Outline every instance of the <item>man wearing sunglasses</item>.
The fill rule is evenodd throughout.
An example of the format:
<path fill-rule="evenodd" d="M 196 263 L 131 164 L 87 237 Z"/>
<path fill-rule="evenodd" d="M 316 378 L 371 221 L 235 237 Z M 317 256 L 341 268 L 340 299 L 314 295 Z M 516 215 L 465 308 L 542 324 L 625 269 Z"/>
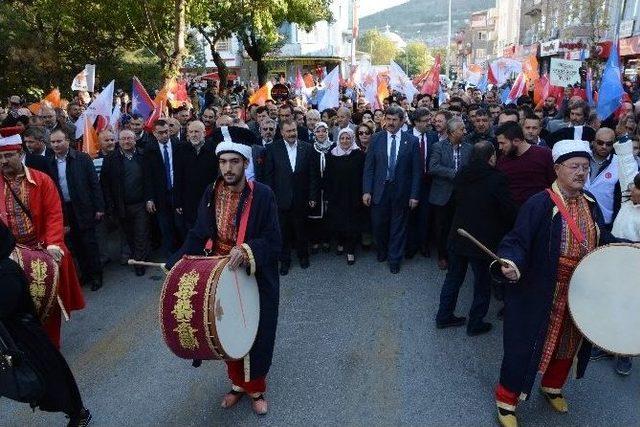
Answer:
<path fill-rule="evenodd" d="M 585 189 L 589 191 L 595 197 L 602 212 L 606 227 L 610 230 L 615 216 L 620 207 L 621 199 L 621 190 L 618 177 L 618 162 L 613 151 L 613 145 L 616 139 L 615 133 L 613 129 L 603 127 L 598 130 L 594 140 L 591 144 L 590 174 L 585 184 Z"/>

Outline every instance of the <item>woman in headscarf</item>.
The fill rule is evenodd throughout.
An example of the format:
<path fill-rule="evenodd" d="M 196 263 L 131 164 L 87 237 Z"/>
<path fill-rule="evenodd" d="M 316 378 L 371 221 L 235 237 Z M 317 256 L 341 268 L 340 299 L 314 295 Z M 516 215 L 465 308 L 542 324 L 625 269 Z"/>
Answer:
<path fill-rule="evenodd" d="M 321 181 L 320 201 L 315 208 L 311 208 L 308 218 L 309 231 L 311 246 L 311 253 L 314 254 L 318 253 L 321 244 L 324 251 L 328 252 L 330 249 L 331 236 L 326 226 L 326 204 L 324 186 L 324 173 L 326 165 L 326 158 L 334 144 L 329 140 L 329 127 L 326 123 L 321 121 L 316 124 L 314 128 L 314 140 L 313 145 L 315 152 L 315 167 L 318 168 Z"/>
<path fill-rule="evenodd" d="M 346 253 L 347 263 L 352 266 L 355 261 L 355 248 L 362 230 L 363 206 L 361 199 L 362 191 L 362 179 L 365 155 L 356 143 L 354 132 L 349 128 L 341 129 L 338 135 L 338 142 L 327 157 L 327 164 L 325 172 L 325 193 L 327 201 L 327 213 L 329 226 L 336 236 L 338 244 L 338 254 Z"/>
<path fill-rule="evenodd" d="M 11 233 L 4 223 L 0 221 L 0 299 L 0 321 L 20 350 L 42 377 L 45 387 L 44 395 L 36 402 L 31 403 L 32 407 L 39 407 L 42 411 L 55 412 L 64 412 L 70 419 L 68 425 L 73 427 L 89 425 L 91 414 L 84 406 L 75 379 L 64 358 L 49 339 L 36 315 L 25 275 L 19 265 L 9 258 L 15 247 L 15 241 Z"/>

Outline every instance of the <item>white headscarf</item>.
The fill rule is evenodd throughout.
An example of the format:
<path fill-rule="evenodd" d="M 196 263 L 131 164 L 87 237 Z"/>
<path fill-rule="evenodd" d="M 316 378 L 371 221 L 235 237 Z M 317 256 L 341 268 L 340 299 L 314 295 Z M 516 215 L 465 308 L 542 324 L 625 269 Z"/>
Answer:
<path fill-rule="evenodd" d="M 355 140 L 355 135 L 353 130 L 348 127 L 340 130 L 338 134 L 338 141 L 336 141 L 336 146 L 330 152 L 335 156 L 341 156 L 348 155 L 354 150 L 360 150 Z M 340 137 L 345 133 L 349 134 L 352 142 L 350 147 L 346 150 L 343 149 L 340 144 Z"/>

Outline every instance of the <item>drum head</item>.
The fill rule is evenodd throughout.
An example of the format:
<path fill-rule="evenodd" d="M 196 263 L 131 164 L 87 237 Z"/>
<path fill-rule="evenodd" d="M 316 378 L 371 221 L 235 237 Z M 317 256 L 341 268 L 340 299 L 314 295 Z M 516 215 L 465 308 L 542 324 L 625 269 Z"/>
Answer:
<path fill-rule="evenodd" d="M 244 269 L 231 270 L 225 265 L 218 281 L 216 292 L 211 296 L 217 337 L 223 351 L 232 359 L 241 359 L 251 350 L 257 334 L 260 312 L 259 294 L 257 284 L 254 277 L 247 274 Z"/>
<path fill-rule="evenodd" d="M 578 328 L 589 341 L 606 351 L 620 355 L 636 355 L 640 354 L 640 318 L 640 248 L 628 245 L 608 245 L 595 250 L 582 259 L 571 278 L 568 295 L 568 301 L 571 315 Z"/>

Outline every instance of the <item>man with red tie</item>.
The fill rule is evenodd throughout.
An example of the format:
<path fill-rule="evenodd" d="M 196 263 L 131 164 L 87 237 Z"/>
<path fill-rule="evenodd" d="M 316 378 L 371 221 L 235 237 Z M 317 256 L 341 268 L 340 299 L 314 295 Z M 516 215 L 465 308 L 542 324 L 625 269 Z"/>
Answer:
<path fill-rule="evenodd" d="M 411 132 L 419 140 L 420 155 L 422 170 L 420 184 L 420 196 L 419 200 L 424 201 L 428 200 L 431 186 L 431 179 L 428 173 L 428 163 L 430 158 L 432 145 L 438 141 L 438 134 L 431 129 L 431 112 L 426 108 L 421 107 L 416 109 L 413 114 L 412 119 L 413 128 Z M 413 258 L 419 250 L 423 256 L 428 256 L 429 252 L 428 240 L 429 203 L 420 203 L 417 208 L 409 212 L 407 244 L 406 245 L 405 255 L 408 259 Z"/>

